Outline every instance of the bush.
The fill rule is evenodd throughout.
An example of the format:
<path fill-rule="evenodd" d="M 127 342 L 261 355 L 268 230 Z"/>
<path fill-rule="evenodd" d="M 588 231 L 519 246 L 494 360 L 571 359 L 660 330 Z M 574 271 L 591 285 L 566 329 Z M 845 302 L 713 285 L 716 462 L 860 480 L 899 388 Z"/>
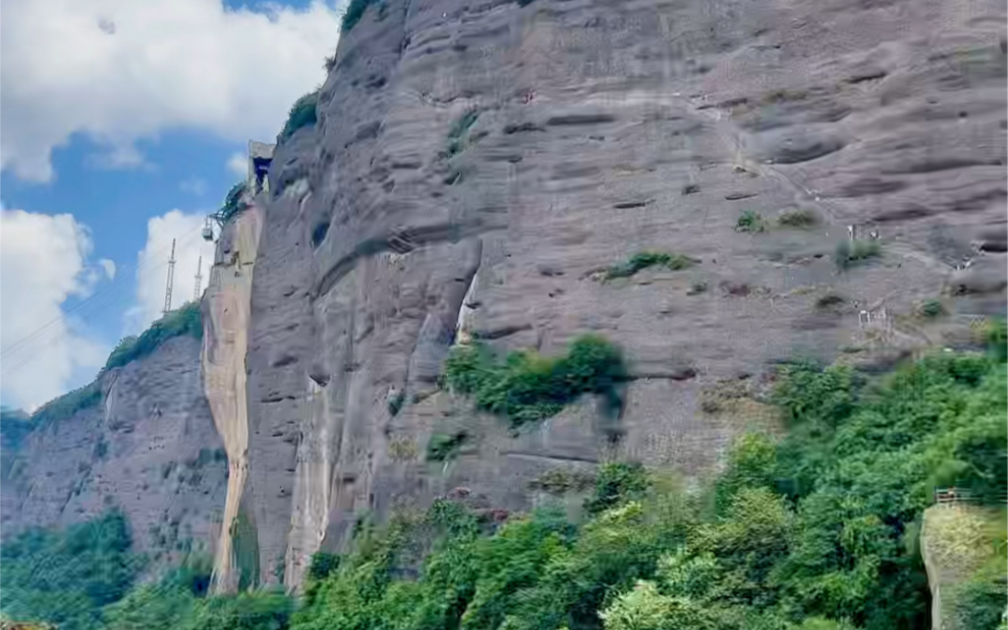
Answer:
<path fill-rule="evenodd" d="M 766 222 L 760 213 L 752 210 L 747 210 L 742 212 L 736 223 L 735 230 L 739 232 L 758 233 L 766 231 Z"/>
<path fill-rule="evenodd" d="M 150 328 L 138 337 L 128 337 L 122 340 L 112 353 L 107 361 L 104 369 L 108 370 L 124 366 L 130 362 L 147 356 L 154 352 L 159 346 L 169 339 L 180 336 L 188 335 L 201 340 L 203 333 L 200 305 L 196 302 L 190 302 L 179 309 L 170 312 L 161 319 L 153 323 Z"/>
<path fill-rule="evenodd" d="M 643 251 L 635 254 L 626 262 L 611 266 L 604 272 L 604 280 L 610 280 L 618 278 L 629 277 L 644 269 L 654 266 L 661 266 L 674 271 L 687 269 L 698 261 L 684 255 L 650 251 Z"/>
<path fill-rule="evenodd" d="M 312 555 L 311 561 L 307 575 L 307 579 L 318 581 L 326 578 L 338 569 L 340 562 L 340 555 L 329 553 L 319 551 Z"/>
<path fill-rule="evenodd" d="M 952 616 L 956 621 L 956 627 L 965 630 L 991 630 L 997 627 L 1008 604 L 1006 593 L 1008 582 L 1001 576 L 997 578 L 988 578 L 972 579 L 958 586 L 955 590 Z"/>
<path fill-rule="evenodd" d="M 936 318 L 946 314 L 945 308 L 941 301 L 936 299 L 928 299 L 920 307 L 919 311 L 922 316 L 928 318 Z"/>
<path fill-rule="evenodd" d="M 284 141 L 293 136 L 296 131 L 302 128 L 315 125 L 317 121 L 317 114 L 316 110 L 318 100 L 319 90 L 315 90 L 299 98 L 292 106 L 287 120 L 280 134 L 279 140 Z M 348 15 L 354 5 L 357 0 L 352 0 L 348 9 Z"/>
<path fill-rule="evenodd" d="M 621 351 L 611 343 L 596 335 L 585 335 L 573 341 L 565 356 L 548 358 L 531 351 L 513 351 L 502 361 L 482 344 L 462 346 L 453 349 L 446 363 L 445 378 L 448 384 L 460 393 L 474 395 L 478 408 L 509 418 L 513 426 L 543 419 L 554 415 L 582 394 L 591 393 L 604 395 L 611 404 L 619 403 L 616 386 L 628 377 Z"/>
<path fill-rule="evenodd" d="M 585 501 L 585 508 L 589 513 L 597 514 L 628 501 L 640 499 L 648 488 L 649 483 L 645 469 L 640 463 L 613 462 L 605 464 L 601 467 L 597 476 L 593 496 Z"/>
<path fill-rule="evenodd" d="M 786 212 L 780 215 L 778 222 L 781 226 L 799 228 L 805 228 L 816 224 L 818 220 L 814 212 L 806 209 L 798 209 Z"/>
<path fill-rule="evenodd" d="M 845 303 L 845 299 L 839 295 L 830 293 L 819 297 L 816 301 L 816 307 L 820 309 L 826 309 L 838 306 Z"/>
<path fill-rule="evenodd" d="M 866 241 L 858 240 L 851 242 L 846 240 L 838 243 L 835 252 L 835 263 L 838 268 L 843 270 L 877 257 L 881 256 L 881 247 L 879 243 L 875 241 Z"/>

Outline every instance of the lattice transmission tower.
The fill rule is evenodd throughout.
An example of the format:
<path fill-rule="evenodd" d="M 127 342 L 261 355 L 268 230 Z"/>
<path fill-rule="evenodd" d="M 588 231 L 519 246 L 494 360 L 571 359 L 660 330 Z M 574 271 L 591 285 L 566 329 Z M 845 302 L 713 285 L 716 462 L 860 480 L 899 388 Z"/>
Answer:
<path fill-rule="evenodd" d="M 165 297 L 163 312 L 166 315 L 171 309 L 174 269 L 176 260 L 175 259 L 175 239 L 173 239 L 171 253 L 168 263 L 168 266 Z"/>

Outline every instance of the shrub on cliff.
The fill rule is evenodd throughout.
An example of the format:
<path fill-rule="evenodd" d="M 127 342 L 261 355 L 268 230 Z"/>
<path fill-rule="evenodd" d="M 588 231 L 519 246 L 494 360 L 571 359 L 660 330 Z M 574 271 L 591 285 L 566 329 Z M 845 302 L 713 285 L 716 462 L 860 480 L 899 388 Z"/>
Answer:
<path fill-rule="evenodd" d="M 145 331 L 138 337 L 127 337 L 120 341 L 107 360 L 105 370 L 123 366 L 133 361 L 149 355 L 167 340 L 176 337 L 186 335 L 201 339 L 203 332 L 200 305 L 196 302 L 191 302 L 178 309 L 170 312 L 161 319 L 153 323 L 149 329 Z"/>
<path fill-rule="evenodd" d="M 79 411 L 99 404 L 103 398 L 99 381 L 95 381 L 61 396 L 47 403 L 34 412 L 31 417 L 31 422 L 34 427 L 68 418 Z"/>
<path fill-rule="evenodd" d="M 672 254 L 665 252 L 642 251 L 633 255 L 625 262 L 613 265 L 607 268 L 602 276 L 604 280 L 629 277 L 644 269 L 654 266 L 660 266 L 673 271 L 677 271 L 689 268 L 698 261 L 681 254 Z"/>
<path fill-rule="evenodd" d="M 292 106 L 287 120 L 280 134 L 280 141 L 289 139 L 298 130 L 302 128 L 315 125 L 317 121 L 316 109 L 317 105 L 319 91 L 315 90 L 297 99 Z"/>
<path fill-rule="evenodd" d="M 342 19 L 341 28 L 342 34 L 350 31 L 361 19 L 369 6 L 377 3 L 377 0 L 350 0 Z"/>
<path fill-rule="evenodd" d="M 579 396 L 588 393 L 601 394 L 612 400 L 618 398 L 615 387 L 628 376 L 621 352 L 616 346 L 599 336 L 585 335 L 572 342 L 566 355 L 558 357 L 544 357 L 533 351 L 514 351 L 503 360 L 482 344 L 455 347 L 446 362 L 445 381 L 458 392 L 473 395 L 479 408 L 508 418 L 514 426 L 553 416 Z"/>

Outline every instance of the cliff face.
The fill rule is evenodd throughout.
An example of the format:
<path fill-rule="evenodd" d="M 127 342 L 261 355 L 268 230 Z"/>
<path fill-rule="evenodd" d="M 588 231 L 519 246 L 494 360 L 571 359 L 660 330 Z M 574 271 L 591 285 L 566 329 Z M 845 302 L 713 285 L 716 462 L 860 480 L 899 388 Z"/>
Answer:
<path fill-rule="evenodd" d="M 223 522 L 214 563 L 214 578 L 218 589 L 231 590 L 241 583 L 241 570 L 254 571 L 253 567 L 236 567 L 237 553 L 235 537 L 242 525 L 242 535 L 250 522 L 249 500 L 245 496 L 248 478 L 248 441 L 249 431 L 247 407 L 245 358 L 246 354 L 252 280 L 261 228 L 261 211 L 253 205 L 225 226 L 219 239 L 208 288 L 203 299 L 204 341 L 202 357 L 205 390 L 216 428 L 224 443 L 229 469 L 226 499 L 223 510 Z"/>
<path fill-rule="evenodd" d="M 318 125 L 300 130 L 276 148 L 251 294 L 248 336 L 248 482 L 262 580 L 297 585 L 312 551 L 342 546 L 356 518 L 426 501 L 460 486 L 488 507 L 523 508 L 537 500 L 536 482 L 549 469 L 573 474 L 610 455 L 666 464 L 694 477 L 715 466 L 726 444 L 749 423 L 773 424 L 745 395 L 762 389 L 769 366 L 795 354 L 874 365 L 931 344 L 965 340 L 971 316 L 1005 311 L 1005 8 L 995 2 L 919 0 L 796 2 L 551 1 L 466 3 L 459 0 L 387 0 L 342 36 L 333 69 L 319 95 Z M 634 376 L 615 427 L 595 412 L 589 399 L 517 437 L 445 393 L 430 394 L 461 320 L 464 335 L 499 346 L 557 353 L 574 335 L 598 331 L 626 349 Z M 644 270 L 626 279 L 601 283 L 599 271 L 645 249 L 681 253 L 698 261 L 688 271 Z M 456 460 L 447 464 L 423 461 L 428 436 L 461 428 L 471 437 Z M 835 247 L 849 237 L 848 225 L 860 240 L 877 230 L 880 257 L 844 263 Z M 915 316 L 923 300 L 942 298 L 953 316 L 928 321 Z M 739 230 L 743 211 L 759 212 L 768 230 Z M 778 223 L 791 210 L 815 220 L 802 230 Z"/>
<path fill-rule="evenodd" d="M 759 400 L 778 361 L 799 355 L 875 367 L 930 345 L 965 343 L 974 317 L 1006 311 L 1005 7 L 989 0 L 664 1 L 536 0 L 525 6 L 501 1 L 385 0 L 341 37 L 334 67 L 319 94 L 316 126 L 303 128 L 276 147 L 266 192 L 224 229 L 203 308 L 204 346 L 185 336 L 102 378 L 105 404 L 29 434 L 4 474 L 3 528 L 80 519 L 114 503 L 127 510 L 142 550 L 163 549 L 173 537 L 208 540 L 216 553 L 215 585 L 224 590 L 259 581 L 298 586 L 314 551 L 344 547 L 356 521 L 452 493 L 488 509 L 526 509 L 553 493 L 573 505 L 599 460 L 621 457 L 674 468 L 691 480 L 712 471 L 732 437 L 748 428 L 775 429 L 775 417 Z M 632 375 L 616 418 L 601 412 L 590 397 L 513 436 L 501 420 L 474 412 L 469 401 L 438 389 L 436 380 L 452 343 L 477 339 L 502 349 L 531 348 L 552 355 L 585 331 L 603 335 L 624 348 Z M 685 270 L 650 267 L 606 282 L 605 270 L 643 251 L 683 254 L 694 262 Z M 446 461 L 429 461 L 424 452 L 432 435 L 463 435 L 459 453 Z M 940 298 L 946 317 L 920 318 L 921 304 Z"/>
<path fill-rule="evenodd" d="M 226 484 L 226 457 L 202 392 L 198 340 L 185 336 L 169 339 L 150 356 L 104 373 L 99 380 L 103 401 L 79 410 L 69 417 L 39 426 L 27 434 L 5 464 L 2 481 L 2 525 L 4 537 L 32 525 L 68 524 L 96 516 L 109 507 L 121 507 L 131 524 L 135 548 L 152 556 L 156 567 L 175 561 L 187 550 L 209 549 L 215 529 L 220 527 Z"/>

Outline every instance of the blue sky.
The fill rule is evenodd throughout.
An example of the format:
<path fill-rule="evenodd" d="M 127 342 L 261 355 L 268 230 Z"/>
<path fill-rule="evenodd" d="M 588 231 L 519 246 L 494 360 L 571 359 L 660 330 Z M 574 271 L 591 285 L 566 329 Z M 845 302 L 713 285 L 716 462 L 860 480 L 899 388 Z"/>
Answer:
<path fill-rule="evenodd" d="M 0 403 L 29 409 L 92 378 L 120 336 L 142 331 L 158 314 L 162 300 L 168 248 L 173 237 L 179 239 L 173 307 L 193 297 L 196 258 L 203 254 L 203 287 L 207 281 L 212 246 L 198 236 L 203 215 L 216 209 L 243 169 L 247 140 L 271 141 L 282 126 L 290 103 L 325 80 L 322 61 L 337 46 L 340 6 L 332 0 L 253 5 L 215 0 L 4 0 L 0 57 L 0 127 L 0 203 L 0 350 Z"/>

